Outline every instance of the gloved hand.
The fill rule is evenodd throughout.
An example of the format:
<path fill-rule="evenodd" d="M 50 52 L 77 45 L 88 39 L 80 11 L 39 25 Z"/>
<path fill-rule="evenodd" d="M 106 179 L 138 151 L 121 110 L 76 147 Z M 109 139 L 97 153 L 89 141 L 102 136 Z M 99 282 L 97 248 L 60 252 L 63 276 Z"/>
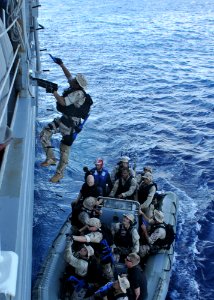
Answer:
<path fill-rule="evenodd" d="M 54 57 L 53 59 L 56 64 L 61 65 L 63 64 L 63 62 L 60 58 Z"/>
<path fill-rule="evenodd" d="M 49 55 L 56 64 L 61 65 L 63 64 L 63 61 L 59 58 L 55 57 L 50 54 Z"/>
<path fill-rule="evenodd" d="M 46 89 L 46 93 L 54 93 L 54 91 L 58 91 L 57 90 L 56 86 L 52 85 L 47 85 Z"/>

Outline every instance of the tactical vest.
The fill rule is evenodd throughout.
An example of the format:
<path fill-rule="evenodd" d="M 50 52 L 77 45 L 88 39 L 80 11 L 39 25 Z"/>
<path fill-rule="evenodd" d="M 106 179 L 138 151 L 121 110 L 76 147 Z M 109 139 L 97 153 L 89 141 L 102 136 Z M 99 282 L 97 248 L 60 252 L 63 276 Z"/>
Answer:
<path fill-rule="evenodd" d="M 116 246 L 131 249 L 133 247 L 132 232 L 133 227 L 131 226 L 127 229 L 122 225 L 124 224 L 120 224 L 120 228 L 119 228 L 118 232 L 115 233 L 114 237 L 114 241 Z"/>
<path fill-rule="evenodd" d="M 140 186 L 138 190 L 138 200 L 140 204 L 142 204 L 146 201 L 149 194 L 149 192 L 152 186 L 155 186 L 157 191 L 157 184 L 155 183 L 151 183 L 151 184 L 143 186 L 143 185 Z"/>
<path fill-rule="evenodd" d="M 116 197 L 122 193 L 123 193 L 127 192 L 130 188 L 131 187 L 131 183 L 133 176 L 130 176 L 123 186 L 122 182 L 122 178 L 119 179 L 119 183 L 118 188 L 116 192 L 115 197 Z M 125 198 L 128 199 L 132 199 L 134 194 L 133 192 L 133 194 Z"/>
<path fill-rule="evenodd" d="M 72 117 L 80 118 L 84 119 L 87 117 L 90 110 L 90 108 L 93 103 L 93 101 L 90 95 L 86 93 L 82 88 L 81 90 L 85 96 L 85 102 L 79 107 L 75 107 L 74 103 L 67 106 L 64 106 L 57 102 L 57 110 L 64 114 L 65 115 L 65 119 L 68 119 L 72 124 Z M 64 91 L 62 96 L 65 97 L 67 96 L 74 91 L 72 88 L 68 88 L 68 89 Z M 65 125 L 67 126 L 66 123 Z"/>

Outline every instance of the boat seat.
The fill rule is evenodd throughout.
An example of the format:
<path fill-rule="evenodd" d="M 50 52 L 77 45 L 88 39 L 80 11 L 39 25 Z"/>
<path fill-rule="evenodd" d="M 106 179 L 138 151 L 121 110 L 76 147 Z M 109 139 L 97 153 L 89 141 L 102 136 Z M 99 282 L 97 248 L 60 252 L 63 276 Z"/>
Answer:
<path fill-rule="evenodd" d="M 137 202 L 133 200 L 128 200 L 112 198 L 104 198 L 103 197 L 104 201 L 102 209 L 101 222 L 105 224 L 109 227 L 110 227 L 112 223 L 117 222 L 121 222 L 124 214 L 133 214 L 135 217 L 136 225 L 135 225 L 138 229 L 138 223 L 139 225 L 138 218 L 138 212 L 140 204 Z"/>

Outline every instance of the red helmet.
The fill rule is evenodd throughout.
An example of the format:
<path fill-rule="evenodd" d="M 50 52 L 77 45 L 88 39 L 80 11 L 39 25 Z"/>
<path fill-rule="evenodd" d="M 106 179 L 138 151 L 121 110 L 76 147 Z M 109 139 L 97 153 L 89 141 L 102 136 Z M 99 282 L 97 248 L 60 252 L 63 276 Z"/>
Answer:
<path fill-rule="evenodd" d="M 103 166 L 103 159 L 99 158 L 98 157 L 95 161 L 95 165 L 99 165 Z"/>

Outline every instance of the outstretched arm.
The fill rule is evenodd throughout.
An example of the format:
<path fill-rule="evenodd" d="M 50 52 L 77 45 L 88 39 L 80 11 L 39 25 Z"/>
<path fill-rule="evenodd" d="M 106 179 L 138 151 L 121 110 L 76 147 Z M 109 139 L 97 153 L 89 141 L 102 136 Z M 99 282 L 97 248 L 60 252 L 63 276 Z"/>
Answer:
<path fill-rule="evenodd" d="M 72 77 L 72 74 L 70 72 L 65 66 L 63 63 L 61 64 L 60 65 L 60 66 L 62 69 L 64 73 L 64 74 L 69 81 Z"/>
<path fill-rule="evenodd" d="M 63 71 L 65 76 L 66 76 L 68 80 L 70 80 L 72 76 L 70 72 L 68 70 L 63 63 L 62 59 L 61 58 L 55 57 L 50 54 L 49 54 L 50 56 L 56 64 L 57 64 L 61 67 Z"/>

